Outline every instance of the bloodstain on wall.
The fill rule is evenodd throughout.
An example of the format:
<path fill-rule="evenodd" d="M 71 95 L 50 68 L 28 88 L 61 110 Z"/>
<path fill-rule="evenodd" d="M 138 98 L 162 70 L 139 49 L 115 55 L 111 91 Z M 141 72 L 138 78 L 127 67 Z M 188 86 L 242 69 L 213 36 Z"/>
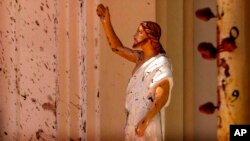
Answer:
<path fill-rule="evenodd" d="M 225 78 L 221 80 L 220 84 L 221 84 L 218 88 L 217 92 L 218 97 L 218 101 L 216 107 L 212 102 L 208 102 L 204 104 L 199 107 L 200 112 L 207 114 L 213 114 L 215 110 L 220 108 L 221 99 L 220 94 L 220 90 L 225 91 L 227 86 L 226 82 L 228 82 L 228 78 L 229 80 L 231 75 L 230 72 L 230 68 L 225 58 L 220 58 L 220 53 L 224 52 L 228 52 L 230 53 L 234 51 L 237 47 L 236 42 L 235 40 L 238 38 L 239 34 L 239 29 L 235 26 L 232 27 L 229 32 L 229 36 L 222 39 L 221 38 L 221 42 L 219 42 L 220 41 L 219 36 L 220 38 L 220 28 L 217 24 L 217 34 L 216 36 L 218 41 L 217 40 L 217 44 L 215 47 L 212 43 L 208 42 L 203 42 L 198 45 L 198 50 L 200 53 L 203 59 L 210 60 L 217 60 L 217 65 L 219 72 L 223 71 L 223 75 L 221 75 Z M 214 18 L 217 18 L 217 20 L 221 20 L 223 17 L 225 13 L 224 12 L 215 14 L 212 11 L 209 7 L 205 7 L 207 8 L 198 9 L 195 14 L 197 18 L 204 21 L 208 21 Z"/>
<path fill-rule="evenodd" d="M 217 10 L 215 15 L 210 8 L 197 9 L 196 15 L 200 20 L 207 21 L 213 18 L 216 19 L 217 26 L 216 29 L 217 31 L 215 35 L 217 42 L 215 46 L 207 42 L 199 43 L 198 50 L 201 54 L 202 58 L 209 60 L 215 60 L 217 64 L 217 92 L 214 93 L 217 94 L 217 104 L 214 105 L 212 102 L 208 102 L 200 106 L 199 110 L 206 114 L 210 114 L 214 113 L 214 110 L 218 110 L 217 115 L 217 140 L 229 140 L 229 125 L 236 124 L 242 124 L 249 123 L 249 115 L 245 113 L 249 110 L 247 108 L 249 96 L 245 78 L 248 75 L 249 69 L 244 65 L 248 63 L 244 60 L 246 60 L 248 54 L 246 51 L 247 46 L 244 44 L 248 41 L 245 40 L 245 26 L 243 25 L 245 16 L 241 16 L 246 12 L 243 5 L 245 5 L 245 1 L 237 1 L 217 0 Z M 239 27 L 243 33 L 240 40 L 237 40 L 240 34 Z M 239 42 L 237 45 L 237 41 Z"/>
<path fill-rule="evenodd" d="M 50 111 L 54 114 L 56 115 L 56 109 L 55 105 L 54 105 L 50 103 L 44 103 L 42 106 L 43 109 L 46 110 Z"/>
<path fill-rule="evenodd" d="M 21 140 L 45 140 L 47 141 L 56 140 L 60 137 L 74 140 L 85 140 L 83 134 L 87 133 L 86 110 L 86 78 L 84 77 L 86 69 L 85 55 L 86 39 L 86 13 L 84 13 L 86 9 L 86 4 L 84 0 L 73 1 L 69 0 L 61 1 L 57 0 L 53 1 L 45 0 L 41 1 L 27 0 L 23 1 L 13 0 L 2 0 L 0 4 L 0 98 L 1 102 L 0 107 L 0 140 Z M 79 30 L 80 34 L 69 27 L 64 27 L 64 24 L 69 24 L 71 21 L 71 17 L 64 16 L 71 13 L 75 13 L 74 17 L 78 21 L 73 23 L 73 27 L 79 27 L 78 24 L 82 24 Z M 60 90 L 64 88 L 76 90 L 73 92 L 69 91 L 65 92 Z M 61 54 L 62 50 L 66 50 L 71 49 L 67 55 Z M 68 135 L 69 128 L 79 132 L 72 132 Z M 62 123 L 67 127 L 58 129 Z M 59 65 L 64 65 L 68 68 L 60 68 Z M 62 42 L 67 42 L 64 46 L 60 46 Z M 98 70 L 98 63 L 94 68 Z M 70 62 L 75 64 L 73 65 L 66 64 Z M 73 47 L 69 42 L 75 43 Z M 69 107 L 62 107 L 65 105 Z"/>
<path fill-rule="evenodd" d="M 37 140 L 41 139 L 48 140 L 55 140 L 56 132 L 56 109 L 55 105 L 56 101 L 56 95 L 58 92 L 58 86 L 57 81 L 58 77 L 57 70 L 57 52 L 58 48 L 56 42 L 56 25 L 53 20 L 57 17 L 56 6 L 56 1 L 33 1 L 29 0 L 25 1 L 9 1 L 5 0 L 0 2 L 0 11 L 1 15 L 0 28 L 0 96 L 1 101 L 0 112 L 0 140 Z M 54 113 L 52 114 L 48 114 L 48 110 Z"/>

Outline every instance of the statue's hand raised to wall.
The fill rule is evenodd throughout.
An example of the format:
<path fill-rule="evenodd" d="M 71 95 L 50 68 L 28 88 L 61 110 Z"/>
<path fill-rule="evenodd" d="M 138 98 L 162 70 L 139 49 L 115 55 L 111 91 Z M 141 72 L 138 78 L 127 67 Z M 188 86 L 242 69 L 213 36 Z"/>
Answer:
<path fill-rule="evenodd" d="M 98 16 L 99 16 L 102 22 L 106 22 L 110 21 L 110 16 L 109 9 L 106 5 L 106 8 L 103 4 L 99 4 L 97 7 L 96 11 Z"/>

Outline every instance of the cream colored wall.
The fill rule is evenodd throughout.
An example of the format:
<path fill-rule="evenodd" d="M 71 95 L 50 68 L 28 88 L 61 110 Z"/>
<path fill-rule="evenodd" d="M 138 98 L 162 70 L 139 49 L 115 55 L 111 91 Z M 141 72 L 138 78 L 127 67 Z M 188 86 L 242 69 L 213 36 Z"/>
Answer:
<path fill-rule="evenodd" d="M 194 139 L 194 114 L 193 114 L 195 109 L 194 102 L 194 74 L 194 46 L 194 28 L 193 30 L 194 24 L 194 14 L 193 10 L 194 6 L 194 1 L 192 0 L 185 0 L 184 3 L 184 13 L 183 11 L 184 21 L 183 31 L 184 37 L 183 41 L 184 63 L 183 75 L 184 74 L 183 80 L 184 86 L 183 90 L 184 100 L 183 106 L 184 104 L 183 111 L 184 116 L 183 133 L 183 140 L 188 141 L 193 141 Z"/>
<path fill-rule="evenodd" d="M 195 15 L 194 20 L 194 76 L 194 135 L 194 140 L 203 140 L 207 139 L 212 140 L 216 140 L 216 136 L 217 118 L 216 114 L 212 114 L 210 115 L 204 114 L 199 111 L 199 106 L 209 101 L 216 103 L 217 101 L 217 72 L 216 61 L 207 60 L 203 59 L 198 51 L 198 47 L 199 43 L 204 42 L 210 42 L 214 45 L 216 45 L 216 19 L 211 19 L 210 21 L 206 22 L 199 20 Z M 212 11 L 216 11 L 216 1 L 205 0 L 195 0 L 194 3 L 194 13 L 199 9 L 207 7 L 210 7 Z"/>

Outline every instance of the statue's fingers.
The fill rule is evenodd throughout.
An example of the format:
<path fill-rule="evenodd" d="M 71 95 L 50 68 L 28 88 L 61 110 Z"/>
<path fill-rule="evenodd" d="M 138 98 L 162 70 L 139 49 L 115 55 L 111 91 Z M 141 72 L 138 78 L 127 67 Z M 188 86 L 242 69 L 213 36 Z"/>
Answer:
<path fill-rule="evenodd" d="M 98 9 L 97 11 L 97 15 L 100 17 L 102 14 Z"/>
<path fill-rule="evenodd" d="M 100 4 L 99 6 L 98 4 L 98 8 L 101 12 L 102 11 L 103 14 L 106 10 L 107 9 L 103 6 L 105 5 Z"/>
<path fill-rule="evenodd" d="M 103 17 L 104 15 L 104 13 L 102 9 L 98 8 L 97 7 L 96 13 L 97 11 L 97 15 L 100 17 Z"/>
<path fill-rule="evenodd" d="M 98 7 L 104 9 L 105 9 L 104 5 L 103 4 L 99 4 Z"/>

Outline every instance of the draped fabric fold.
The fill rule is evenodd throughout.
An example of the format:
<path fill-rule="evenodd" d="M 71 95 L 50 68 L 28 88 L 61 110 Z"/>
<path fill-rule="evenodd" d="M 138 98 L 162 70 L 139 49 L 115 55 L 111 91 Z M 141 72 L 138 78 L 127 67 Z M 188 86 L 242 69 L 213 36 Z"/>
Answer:
<path fill-rule="evenodd" d="M 165 109 L 169 104 L 171 96 L 171 91 L 173 86 L 172 69 L 171 63 L 165 54 L 159 54 L 147 60 L 144 64 L 142 64 L 130 79 L 128 85 L 127 89 L 127 93 L 125 107 L 127 111 L 127 121 L 125 129 L 125 140 L 128 141 L 132 140 L 141 141 L 162 141 L 163 139 L 164 124 L 163 123 L 164 119 L 161 119 Z M 169 94 L 168 100 L 162 109 L 160 114 L 159 112 L 151 121 L 146 129 L 144 137 L 137 137 L 135 134 L 135 127 L 137 124 L 145 115 L 149 110 L 149 109 L 154 102 L 155 97 L 154 97 L 156 86 L 164 80 L 168 80 L 170 85 Z"/>

